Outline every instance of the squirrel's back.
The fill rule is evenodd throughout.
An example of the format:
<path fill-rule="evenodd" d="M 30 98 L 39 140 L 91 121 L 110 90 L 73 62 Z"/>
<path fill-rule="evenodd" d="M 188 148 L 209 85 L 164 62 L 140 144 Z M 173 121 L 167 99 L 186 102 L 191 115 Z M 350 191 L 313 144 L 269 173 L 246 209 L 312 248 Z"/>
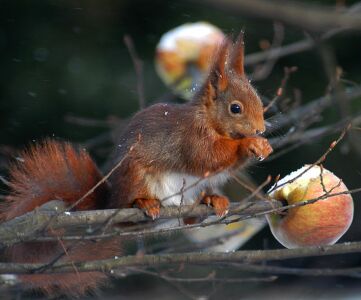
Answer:
<path fill-rule="evenodd" d="M 62 200 L 67 207 L 79 199 L 95 185 L 103 177 L 85 150 L 77 150 L 67 143 L 63 143 L 51 140 L 47 140 L 40 144 L 36 144 L 20 154 L 16 162 L 10 168 L 10 185 L 11 191 L 6 201 L 2 204 L 0 219 L 7 220 L 22 215 L 52 200 Z M 53 242 L 27 242 L 11 246 L 6 252 L 6 259 L 11 262 L 22 263 L 50 263 L 55 260 L 63 262 L 84 261 L 89 261 L 108 258 L 120 254 L 120 246 L 117 239 L 94 241 L 61 241 L 62 230 L 52 231 L 49 227 L 48 232 L 54 235 L 57 240 Z M 59 293 L 77 296 L 96 287 L 107 279 L 107 275 L 100 272 L 78 272 L 74 266 L 74 273 L 21 275 L 17 277 L 25 288 L 38 289 L 49 295 L 53 295 Z M 108 185 L 104 183 L 74 208 L 74 210 L 100 209 L 105 207 L 109 191 Z"/>

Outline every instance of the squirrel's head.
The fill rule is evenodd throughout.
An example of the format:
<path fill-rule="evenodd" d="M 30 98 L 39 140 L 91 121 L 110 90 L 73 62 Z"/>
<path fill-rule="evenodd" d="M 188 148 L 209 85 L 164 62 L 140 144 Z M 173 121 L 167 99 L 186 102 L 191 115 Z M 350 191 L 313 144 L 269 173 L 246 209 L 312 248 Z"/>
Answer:
<path fill-rule="evenodd" d="M 262 103 L 254 88 L 251 85 L 244 72 L 244 50 L 243 33 L 242 31 L 235 43 L 226 38 L 220 46 L 209 75 L 198 97 L 203 103 L 207 111 L 206 115 L 214 128 L 219 134 L 235 139 L 263 133 L 265 128 L 263 113 L 264 112 Z"/>

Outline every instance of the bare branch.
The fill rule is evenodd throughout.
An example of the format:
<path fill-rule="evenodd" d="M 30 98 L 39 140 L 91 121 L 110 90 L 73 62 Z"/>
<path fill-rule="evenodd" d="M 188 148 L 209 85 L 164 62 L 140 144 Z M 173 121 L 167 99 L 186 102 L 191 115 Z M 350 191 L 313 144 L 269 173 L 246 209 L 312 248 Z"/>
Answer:
<path fill-rule="evenodd" d="M 54 230 L 58 228 L 66 228 L 78 226 L 87 226 L 107 223 L 110 217 L 114 223 L 132 222 L 136 223 L 151 220 L 139 209 L 133 207 L 128 209 L 114 209 L 102 210 L 80 211 L 59 213 L 50 211 L 36 210 L 8 221 L 0 225 L 0 245 L 8 246 L 15 243 L 35 239 L 34 233 L 41 232 L 43 228 L 51 222 L 51 226 Z M 214 215 L 214 210 L 204 205 L 195 206 L 191 205 L 190 206 L 174 207 L 165 207 L 161 208 L 160 219 L 192 217 L 204 217 Z M 239 207 L 239 204 L 232 204 L 230 211 L 232 213 L 247 216 L 277 207 L 278 201 L 259 201 L 247 207 Z M 134 232 L 139 235 L 142 232 Z"/>
<path fill-rule="evenodd" d="M 282 274 L 302 276 L 311 276 L 315 277 L 324 276 L 343 276 L 357 278 L 361 278 L 361 267 L 345 268 L 294 268 L 275 266 L 266 265 L 244 264 L 232 264 L 238 269 L 247 272 L 259 273 L 266 274 Z"/>
<path fill-rule="evenodd" d="M 341 27 L 346 28 L 361 29 L 361 20 L 360 15 L 334 9 L 334 7 L 328 6 L 307 5 L 300 2 L 288 1 L 286 6 L 284 1 L 252 0 L 244 0 L 240 1 L 232 0 L 225 0 L 221 2 L 213 0 L 207 0 L 208 3 L 217 7 L 217 9 L 229 10 L 235 13 L 251 15 L 266 19 L 275 20 L 313 32 L 321 32 L 323 31 Z"/>
<path fill-rule="evenodd" d="M 117 124 L 110 119 L 111 120 L 100 120 L 87 117 L 72 115 L 74 114 L 67 114 L 64 118 L 66 122 L 80 126 L 87 127 L 102 127 L 106 128 L 113 127 Z"/>
<path fill-rule="evenodd" d="M 322 154 L 320 158 L 310 165 L 303 171 L 297 176 L 281 184 L 276 184 L 270 189 L 269 193 L 289 183 L 294 182 L 294 181 L 302 176 L 315 166 L 320 164 L 324 162 L 329 154 L 344 137 L 347 131 L 351 128 L 351 124 L 349 124 L 341 133 L 339 137 L 334 141 L 330 144 L 329 148 Z"/>
<path fill-rule="evenodd" d="M 302 118 L 309 118 L 312 116 L 320 114 L 320 112 L 333 105 L 336 98 L 336 95 L 328 95 L 316 99 L 298 108 L 292 110 L 283 115 L 279 115 L 271 120 L 277 125 L 277 128 L 282 128 L 302 122 Z M 350 101 L 356 98 L 361 97 L 361 86 L 357 86 L 357 87 L 350 89 L 345 90 L 345 101 Z M 266 132 L 269 134 L 273 133 L 272 127 Z"/>
<path fill-rule="evenodd" d="M 251 77 L 253 81 L 258 81 L 267 78 L 272 71 L 277 61 L 277 58 L 268 58 L 263 65 L 257 66 L 255 67 L 255 71 L 251 74 L 250 79 Z M 279 22 L 274 22 L 273 26 L 274 28 L 274 35 L 272 43 L 270 49 L 280 49 L 280 47 L 284 38 L 284 26 Z"/>
<path fill-rule="evenodd" d="M 114 222 L 118 223 L 133 220 L 139 222 L 147 219 L 141 211 L 137 209 L 123 209 L 121 210 L 100 210 L 76 212 L 66 212 L 60 215 L 45 211 L 35 212 L 31 212 L 2 224 L 0 227 L 0 239 L 3 246 L 8 246 L 19 242 L 32 240 L 43 241 L 52 241 L 58 238 L 51 236 L 39 236 L 38 234 L 44 226 L 48 226 L 50 218 L 54 228 L 63 228 L 68 226 L 100 224 L 114 216 Z M 308 205 L 327 198 L 344 194 L 349 194 L 361 192 L 361 188 L 335 193 L 328 193 L 312 199 L 301 201 L 291 205 L 284 206 L 277 200 L 259 201 L 242 205 L 236 204 L 230 208 L 229 216 L 236 215 L 239 217 L 230 219 L 224 218 L 210 222 L 204 222 L 197 224 L 179 226 L 164 228 L 155 228 L 140 230 L 120 231 L 112 227 L 112 232 L 105 234 L 98 235 L 68 236 L 62 236 L 61 240 L 71 240 L 102 239 L 117 236 L 127 237 L 126 236 L 158 235 L 185 229 L 205 227 L 217 224 L 229 224 L 243 220 L 257 217 L 272 213 L 278 213 L 291 208 Z M 172 218 L 202 216 L 208 216 L 213 214 L 215 210 L 201 205 L 196 207 L 191 206 L 183 206 L 180 212 L 179 207 L 170 207 L 162 208 L 160 218 Z"/>
<path fill-rule="evenodd" d="M 124 38 L 124 42 L 127 47 L 133 62 L 133 63 L 137 78 L 137 88 L 138 94 L 139 108 L 144 110 L 145 106 L 144 85 L 143 80 L 143 63 L 141 59 L 140 60 L 135 49 L 134 44 L 132 39 L 129 35 L 125 35 Z"/>
<path fill-rule="evenodd" d="M 190 253 L 154 255 L 132 256 L 126 256 L 103 260 L 82 262 L 73 262 L 79 272 L 94 271 L 111 272 L 111 270 L 119 268 L 140 266 L 145 267 L 154 267 L 163 265 L 194 264 L 227 263 L 252 263 L 268 261 L 272 261 L 321 256 L 326 256 L 342 254 L 361 253 L 361 242 L 347 242 L 349 243 L 337 244 L 329 246 L 311 247 L 292 249 L 260 250 L 245 250 L 226 253 L 219 252 L 211 253 L 200 253 L 198 252 Z M 28 274 L 40 269 L 43 264 L 32 264 L 28 263 L 24 264 L 16 263 L 0 263 L 0 274 Z M 51 273 L 74 272 L 74 268 L 73 263 L 57 263 L 45 270 L 44 273 Z"/>
<path fill-rule="evenodd" d="M 279 100 L 282 95 L 283 97 L 285 87 L 286 87 L 288 81 L 291 74 L 297 71 L 298 68 L 294 66 L 292 67 L 285 67 L 284 70 L 284 76 L 281 81 L 281 83 L 277 90 L 275 97 L 272 99 L 264 109 L 264 112 L 267 112 L 269 109 L 271 107 Z"/>

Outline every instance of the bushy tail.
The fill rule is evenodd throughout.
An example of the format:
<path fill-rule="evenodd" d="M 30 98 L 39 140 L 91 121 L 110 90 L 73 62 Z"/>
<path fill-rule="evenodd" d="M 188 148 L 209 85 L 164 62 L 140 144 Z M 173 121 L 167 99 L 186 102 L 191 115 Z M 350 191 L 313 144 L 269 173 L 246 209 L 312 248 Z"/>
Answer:
<path fill-rule="evenodd" d="M 11 191 L 6 201 L 2 204 L 1 219 L 8 220 L 26 213 L 52 200 L 62 200 L 66 205 L 70 205 L 79 199 L 95 185 L 103 177 L 85 150 L 76 150 L 70 144 L 47 140 L 42 143 L 33 146 L 19 155 L 18 161 L 10 167 L 10 183 Z M 59 262 L 88 261 L 110 258 L 120 254 L 120 246 L 117 239 L 94 241 L 73 241 L 63 242 L 59 241 L 49 242 L 30 242 L 14 245 L 5 252 L 8 261 L 20 263 L 49 263 L 60 257 Z M 18 279 L 24 287 L 40 290 L 49 295 L 59 294 L 66 294 L 74 296 L 78 296 L 106 281 L 107 276 L 100 272 L 78 272 L 75 267 L 73 273 L 19 275 Z M 74 210 L 102 209 L 106 206 L 109 190 L 107 182 L 100 186 L 90 195 L 77 205 Z M 62 234 L 58 230 L 57 235 Z"/>

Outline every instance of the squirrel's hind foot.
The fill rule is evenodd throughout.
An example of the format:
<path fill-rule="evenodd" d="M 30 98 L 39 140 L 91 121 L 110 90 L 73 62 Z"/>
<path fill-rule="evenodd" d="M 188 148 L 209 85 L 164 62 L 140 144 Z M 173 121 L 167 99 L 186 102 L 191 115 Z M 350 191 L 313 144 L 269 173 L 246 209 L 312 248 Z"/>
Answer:
<path fill-rule="evenodd" d="M 134 201 L 135 206 L 144 211 L 145 214 L 150 217 L 154 220 L 160 217 L 160 201 L 157 199 L 139 198 Z"/>
<path fill-rule="evenodd" d="M 205 195 L 202 200 L 201 202 L 209 206 L 211 206 L 213 207 L 215 212 L 218 217 L 223 217 L 228 214 L 229 208 L 229 200 L 225 196 L 213 195 Z"/>

